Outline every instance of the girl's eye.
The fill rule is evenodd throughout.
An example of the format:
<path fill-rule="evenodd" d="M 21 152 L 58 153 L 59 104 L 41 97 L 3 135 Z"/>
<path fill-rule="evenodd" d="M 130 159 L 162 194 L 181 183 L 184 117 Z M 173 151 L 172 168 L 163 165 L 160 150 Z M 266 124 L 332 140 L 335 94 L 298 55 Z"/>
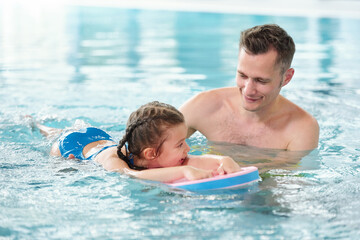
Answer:
<path fill-rule="evenodd" d="M 177 147 L 181 148 L 183 145 L 183 143 L 182 143 Z"/>

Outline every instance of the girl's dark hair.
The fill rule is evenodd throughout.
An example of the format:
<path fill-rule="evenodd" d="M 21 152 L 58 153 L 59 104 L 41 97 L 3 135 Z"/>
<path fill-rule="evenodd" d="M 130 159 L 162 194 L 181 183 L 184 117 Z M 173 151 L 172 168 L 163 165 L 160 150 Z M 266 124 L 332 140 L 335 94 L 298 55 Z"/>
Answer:
<path fill-rule="evenodd" d="M 117 153 L 120 159 L 124 160 L 132 169 L 139 169 L 130 162 L 129 152 L 135 156 L 139 157 L 143 150 L 148 147 L 155 147 L 157 156 L 160 152 L 161 146 L 165 140 L 164 133 L 167 129 L 174 126 L 185 122 L 184 117 L 181 112 L 171 105 L 156 101 L 145 104 L 131 114 L 128 120 L 124 136 L 119 142 Z M 128 148 L 125 155 L 120 151 L 127 142 Z"/>

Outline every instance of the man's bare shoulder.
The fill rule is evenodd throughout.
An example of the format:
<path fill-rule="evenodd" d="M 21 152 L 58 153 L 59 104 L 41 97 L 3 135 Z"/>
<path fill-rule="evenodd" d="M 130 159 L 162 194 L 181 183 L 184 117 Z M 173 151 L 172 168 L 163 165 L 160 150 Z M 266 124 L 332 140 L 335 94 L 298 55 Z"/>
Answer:
<path fill-rule="evenodd" d="M 286 99 L 286 104 L 288 108 L 290 119 L 289 124 L 287 130 L 292 138 L 288 147 L 289 150 L 304 150 L 316 148 L 318 144 L 319 136 L 319 126 L 317 121 L 315 117 L 314 117 L 309 113 L 294 103 Z"/>
<path fill-rule="evenodd" d="M 305 123 L 309 123 L 306 125 L 310 125 L 314 127 L 316 125 L 318 125 L 317 120 L 308 112 L 299 106 L 292 102 L 286 99 L 286 103 L 288 107 L 290 114 L 291 112 L 292 119 L 293 124 L 299 124 L 301 125 Z"/>
<path fill-rule="evenodd" d="M 224 88 L 219 88 L 201 92 L 191 98 L 180 107 L 181 112 L 182 111 L 186 109 L 197 109 L 197 110 L 201 109 L 206 112 L 211 111 L 209 112 L 215 111 L 220 108 L 223 105 L 224 101 L 234 96 L 238 93 L 238 91 L 236 87 L 228 87 Z"/>
<path fill-rule="evenodd" d="M 218 119 L 219 116 L 222 116 L 221 111 L 226 103 L 227 102 L 232 101 L 228 98 L 234 99 L 239 90 L 235 87 L 230 87 L 226 88 L 220 88 L 206 91 L 199 93 L 184 103 L 179 109 L 181 111 L 185 118 L 186 123 L 188 127 L 188 136 L 192 135 L 198 129 L 203 135 L 207 136 L 206 132 L 211 130 L 216 123 L 215 119 Z"/>

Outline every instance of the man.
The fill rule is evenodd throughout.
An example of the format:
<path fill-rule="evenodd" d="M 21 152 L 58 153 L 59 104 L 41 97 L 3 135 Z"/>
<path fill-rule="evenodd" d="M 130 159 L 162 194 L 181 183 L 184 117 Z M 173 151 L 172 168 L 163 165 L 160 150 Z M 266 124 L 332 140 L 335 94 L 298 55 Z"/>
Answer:
<path fill-rule="evenodd" d="M 241 37 L 236 78 L 237 87 L 220 88 L 200 93 L 186 102 L 179 110 L 184 114 L 188 128 L 188 137 L 197 130 L 203 134 L 208 140 L 234 143 L 262 148 L 283 149 L 293 151 L 302 151 L 314 149 L 318 146 L 319 132 L 319 127 L 315 118 L 298 106 L 279 94 L 282 87 L 286 86 L 291 80 L 294 74 L 291 64 L 295 50 L 295 45 L 292 38 L 280 27 L 276 25 L 264 25 L 251 28 L 242 32 Z"/>

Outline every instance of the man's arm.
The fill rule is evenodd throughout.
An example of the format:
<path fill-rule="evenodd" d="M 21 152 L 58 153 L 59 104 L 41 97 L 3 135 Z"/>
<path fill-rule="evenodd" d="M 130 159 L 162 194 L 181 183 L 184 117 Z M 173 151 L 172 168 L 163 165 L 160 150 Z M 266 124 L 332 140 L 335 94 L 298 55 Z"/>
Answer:
<path fill-rule="evenodd" d="M 185 121 L 186 124 L 188 129 L 187 132 L 187 138 L 188 138 L 198 130 L 194 127 L 196 120 L 193 115 L 195 111 L 194 106 L 197 101 L 196 98 L 199 96 L 197 95 L 195 96 L 191 98 L 182 105 L 179 109 L 180 112 L 184 115 Z"/>
<path fill-rule="evenodd" d="M 287 149 L 291 151 L 302 151 L 311 150 L 317 148 L 319 139 L 319 127 L 318 123 L 316 119 L 310 115 L 307 115 L 304 119 L 293 128 L 293 134 L 292 139 L 289 144 Z"/>
<path fill-rule="evenodd" d="M 202 106 L 203 99 L 207 97 L 205 95 L 203 92 L 198 94 L 191 98 L 182 105 L 179 109 L 180 112 L 184 115 L 185 121 L 186 124 L 188 128 L 187 137 L 188 138 L 198 130 L 196 126 L 199 124 L 199 116 L 203 113 L 201 113 L 204 108 L 204 106 Z"/>
<path fill-rule="evenodd" d="M 200 127 L 207 129 L 209 122 L 203 120 L 208 118 L 214 113 L 221 103 L 219 100 L 219 93 L 223 89 L 215 89 L 213 90 L 205 91 L 198 94 L 191 98 L 187 101 L 179 108 L 180 112 L 184 115 L 186 124 L 188 128 L 188 132 L 187 137 L 189 137 L 198 130 L 200 131 Z"/>

